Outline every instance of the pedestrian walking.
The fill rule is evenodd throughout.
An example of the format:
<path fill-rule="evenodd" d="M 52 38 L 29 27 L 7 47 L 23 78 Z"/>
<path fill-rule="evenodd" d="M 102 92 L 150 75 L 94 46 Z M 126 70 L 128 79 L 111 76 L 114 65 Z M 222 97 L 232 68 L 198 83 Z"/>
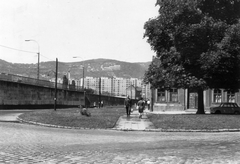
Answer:
<path fill-rule="evenodd" d="M 145 106 L 145 102 L 142 97 L 141 99 L 140 97 L 140 99 L 137 104 L 137 106 L 139 113 L 139 118 L 142 118 L 143 113 Z"/>
<path fill-rule="evenodd" d="M 124 102 L 124 103 L 126 110 L 127 117 L 129 117 L 131 112 L 132 103 L 131 100 L 127 94 L 127 96 Z"/>
<path fill-rule="evenodd" d="M 147 99 L 147 107 L 149 111 L 150 109 L 150 101 L 151 100 Z"/>

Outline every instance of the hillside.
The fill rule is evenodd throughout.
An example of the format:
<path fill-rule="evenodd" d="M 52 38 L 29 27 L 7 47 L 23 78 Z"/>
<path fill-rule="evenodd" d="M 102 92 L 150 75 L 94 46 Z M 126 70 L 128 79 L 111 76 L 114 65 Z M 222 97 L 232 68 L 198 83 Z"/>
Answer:
<path fill-rule="evenodd" d="M 79 62 L 73 62 L 69 63 L 61 62 L 58 63 L 58 77 L 61 77 L 68 72 L 70 72 L 72 78 L 80 78 L 83 76 L 82 65 L 85 69 L 85 76 L 96 77 L 122 77 L 127 78 L 131 77 L 136 78 L 143 78 L 145 72 L 149 66 L 150 62 L 140 63 L 132 63 L 119 61 L 115 60 L 105 59 L 95 59 L 91 60 L 87 60 Z M 37 64 L 28 64 L 10 63 L 0 59 L 0 66 L 1 72 L 5 73 L 16 74 L 24 76 L 36 78 L 37 74 Z M 48 79 L 54 77 L 54 72 L 56 68 L 56 62 L 52 61 L 47 62 L 40 62 L 40 79 Z"/>

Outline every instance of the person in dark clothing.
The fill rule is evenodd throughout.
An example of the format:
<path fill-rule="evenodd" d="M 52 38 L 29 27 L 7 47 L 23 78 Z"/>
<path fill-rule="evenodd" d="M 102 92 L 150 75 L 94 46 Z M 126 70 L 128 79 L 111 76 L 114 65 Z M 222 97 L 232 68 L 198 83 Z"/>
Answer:
<path fill-rule="evenodd" d="M 126 110 L 127 117 L 130 116 L 132 104 L 131 105 L 131 100 L 127 94 L 127 96 L 124 102 L 124 103 Z"/>
<path fill-rule="evenodd" d="M 101 102 L 99 100 L 98 105 L 98 107 L 101 108 Z"/>
<path fill-rule="evenodd" d="M 145 106 L 145 102 L 142 97 L 141 99 L 140 97 L 140 99 L 137 104 L 138 109 L 139 113 L 139 118 L 142 118 L 143 113 Z"/>

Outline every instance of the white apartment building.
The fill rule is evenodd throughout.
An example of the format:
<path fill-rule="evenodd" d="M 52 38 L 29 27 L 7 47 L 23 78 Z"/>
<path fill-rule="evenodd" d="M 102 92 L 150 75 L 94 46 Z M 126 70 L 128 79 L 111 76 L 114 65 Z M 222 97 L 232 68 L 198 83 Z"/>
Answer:
<path fill-rule="evenodd" d="M 112 93 L 111 86 L 112 88 L 112 82 L 111 78 L 103 77 L 101 77 L 101 84 L 100 82 L 101 92 L 103 94 L 107 94 L 111 95 Z M 99 87 L 98 88 L 99 90 Z"/>
<path fill-rule="evenodd" d="M 85 77 L 84 80 L 84 88 L 91 89 L 93 89 L 95 94 L 99 94 L 99 90 L 101 90 L 101 94 L 103 94 L 107 95 L 107 94 L 115 96 L 126 96 L 127 93 L 126 90 L 129 86 L 140 87 L 144 91 L 144 95 L 151 95 L 147 92 L 151 89 L 147 89 L 147 87 L 143 85 L 142 84 L 142 79 L 132 78 L 127 78 L 111 77 L 113 78 L 105 77 L 101 77 L 101 83 L 99 77 Z M 83 83 L 83 78 L 79 79 L 71 79 L 70 75 L 68 73 L 69 83 L 70 85 L 72 82 L 72 80 L 74 80 L 77 87 L 82 87 Z"/>
<path fill-rule="evenodd" d="M 107 94 L 111 94 L 112 92 L 112 80 L 109 78 L 105 77 L 101 77 L 101 81 L 100 83 L 100 78 L 89 77 L 85 77 L 84 80 L 84 84 L 85 88 L 89 89 L 93 89 L 97 95 L 98 93 L 99 95 L 99 90 L 101 90 L 101 93 Z M 82 82 L 82 79 L 81 80 Z"/>
<path fill-rule="evenodd" d="M 90 89 L 90 88 L 94 90 L 97 90 L 98 84 L 99 86 L 97 79 L 92 77 L 85 77 L 84 80 L 84 87 L 88 89 Z M 82 79 L 81 80 L 82 82 Z"/>
<path fill-rule="evenodd" d="M 102 77 L 101 80 L 101 93 L 110 93 L 111 95 L 118 96 L 126 96 L 126 90 L 129 86 L 133 85 L 135 87 L 141 87 L 142 85 L 142 79 L 132 78 L 122 78 L 114 77 L 110 78 L 106 77 Z M 97 78 L 95 78 L 97 82 L 96 89 L 96 90 L 99 90 L 99 79 Z M 89 87 L 87 85 L 86 87 L 91 89 L 90 84 Z M 95 89 L 96 88 L 92 88 L 93 89 Z"/>
<path fill-rule="evenodd" d="M 126 94 L 127 79 L 121 78 L 113 78 L 113 95 L 118 96 L 125 96 Z"/>

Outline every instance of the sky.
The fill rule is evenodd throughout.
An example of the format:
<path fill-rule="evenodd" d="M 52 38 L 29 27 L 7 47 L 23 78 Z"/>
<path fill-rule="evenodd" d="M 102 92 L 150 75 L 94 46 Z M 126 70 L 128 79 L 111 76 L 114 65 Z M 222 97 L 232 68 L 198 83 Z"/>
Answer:
<path fill-rule="evenodd" d="M 47 61 L 55 61 L 57 57 L 60 62 L 76 62 L 84 60 L 103 58 L 129 62 L 144 62 L 151 61 L 153 55 L 155 55 L 149 44 L 143 36 L 144 32 L 144 23 L 151 18 L 155 18 L 158 14 L 159 7 L 155 6 L 156 0 L 0 0 L 0 59 L 13 63 L 38 63 L 37 52 L 40 52 L 40 62 Z"/>

